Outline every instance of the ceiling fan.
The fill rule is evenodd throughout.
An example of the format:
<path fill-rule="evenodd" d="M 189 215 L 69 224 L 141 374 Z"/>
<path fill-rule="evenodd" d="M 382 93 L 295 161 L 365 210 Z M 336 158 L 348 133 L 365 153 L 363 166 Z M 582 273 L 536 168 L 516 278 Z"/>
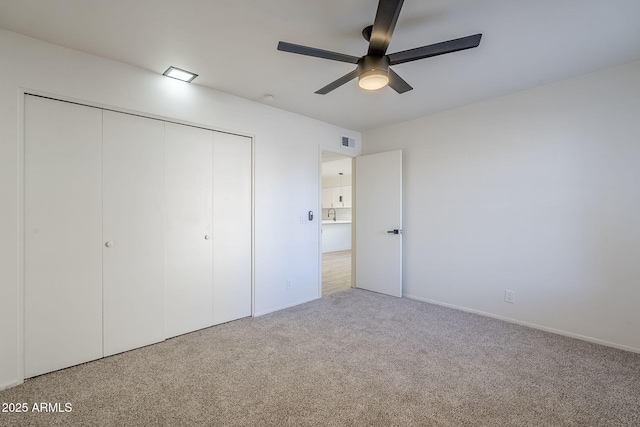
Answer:
<path fill-rule="evenodd" d="M 482 33 L 390 54 L 386 54 L 404 0 L 380 0 L 373 25 L 365 28 L 362 32 L 363 37 L 369 42 L 369 48 L 366 55 L 358 58 L 354 56 L 280 41 L 277 50 L 348 63 L 357 64 L 356 69 L 315 92 L 324 95 L 357 77 L 361 88 L 369 90 L 376 90 L 388 85 L 400 94 L 413 89 L 410 85 L 391 69 L 389 66 L 477 47 L 481 41 Z"/>

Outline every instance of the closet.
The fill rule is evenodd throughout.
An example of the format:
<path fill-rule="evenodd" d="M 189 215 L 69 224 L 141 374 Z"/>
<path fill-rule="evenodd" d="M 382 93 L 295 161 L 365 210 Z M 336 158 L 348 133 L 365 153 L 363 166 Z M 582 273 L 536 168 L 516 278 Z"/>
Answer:
<path fill-rule="evenodd" d="M 165 128 L 166 172 L 166 198 L 167 214 L 165 229 L 166 244 L 165 249 L 166 264 L 165 269 L 165 314 L 166 336 L 170 337 L 213 325 L 213 247 L 212 243 L 213 227 L 213 171 L 212 167 L 213 151 L 213 132 L 202 129 L 168 123 Z"/>
<path fill-rule="evenodd" d="M 28 95 L 25 99 L 24 168 L 24 345 L 25 377 L 30 377 L 146 345 L 201 328 L 251 315 L 251 138 Z"/>
<path fill-rule="evenodd" d="M 164 123 L 160 121 L 111 111 L 103 111 L 103 144 L 102 151 L 103 173 L 102 199 L 103 207 L 103 334 L 104 356 L 114 354 L 164 340 L 164 222 L 165 215 L 164 196 Z"/>

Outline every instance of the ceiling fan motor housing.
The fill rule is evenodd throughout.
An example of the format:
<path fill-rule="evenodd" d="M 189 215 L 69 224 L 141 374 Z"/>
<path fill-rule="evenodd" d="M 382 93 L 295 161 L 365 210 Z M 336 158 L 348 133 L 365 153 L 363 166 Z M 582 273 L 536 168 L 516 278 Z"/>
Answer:
<path fill-rule="evenodd" d="M 389 81 L 389 70 L 390 62 L 388 56 L 378 56 L 368 55 L 359 59 L 358 64 L 358 72 L 359 86 L 364 89 L 373 90 L 379 89 L 387 85 Z"/>

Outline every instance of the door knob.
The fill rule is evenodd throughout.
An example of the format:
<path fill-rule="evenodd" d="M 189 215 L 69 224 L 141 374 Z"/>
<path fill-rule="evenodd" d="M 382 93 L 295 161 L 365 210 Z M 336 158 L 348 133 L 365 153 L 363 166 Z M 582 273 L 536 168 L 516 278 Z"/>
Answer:
<path fill-rule="evenodd" d="M 111 247 L 113 246 L 113 242 L 109 241 L 108 240 L 105 244 L 106 247 Z"/>
<path fill-rule="evenodd" d="M 402 234 L 402 230 L 400 229 L 395 229 L 393 230 L 388 230 L 387 233 L 390 234 Z"/>
<path fill-rule="evenodd" d="M 206 240 L 209 240 L 210 238 L 210 237 L 208 234 L 204 236 L 205 241 Z"/>

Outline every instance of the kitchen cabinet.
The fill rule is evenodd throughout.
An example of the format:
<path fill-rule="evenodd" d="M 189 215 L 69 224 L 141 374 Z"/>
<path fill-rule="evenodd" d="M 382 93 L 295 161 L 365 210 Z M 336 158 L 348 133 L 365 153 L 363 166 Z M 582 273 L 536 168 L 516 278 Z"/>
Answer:
<path fill-rule="evenodd" d="M 351 234 L 352 226 L 351 221 L 336 221 L 326 220 L 322 222 L 322 253 L 347 250 L 351 250 Z"/>
<path fill-rule="evenodd" d="M 332 208 L 333 206 L 333 188 L 322 188 L 322 207 L 325 208 Z"/>
<path fill-rule="evenodd" d="M 351 208 L 352 206 L 352 186 L 350 185 L 346 185 L 341 187 L 341 191 L 343 207 L 347 208 Z"/>
<path fill-rule="evenodd" d="M 352 194 L 351 175 L 339 175 L 337 176 L 333 176 L 323 177 L 322 182 L 322 208 L 352 208 Z"/>
<path fill-rule="evenodd" d="M 323 188 L 322 191 L 322 204 L 323 208 L 333 208 L 352 207 L 352 186 L 341 186 L 337 187 Z"/>

